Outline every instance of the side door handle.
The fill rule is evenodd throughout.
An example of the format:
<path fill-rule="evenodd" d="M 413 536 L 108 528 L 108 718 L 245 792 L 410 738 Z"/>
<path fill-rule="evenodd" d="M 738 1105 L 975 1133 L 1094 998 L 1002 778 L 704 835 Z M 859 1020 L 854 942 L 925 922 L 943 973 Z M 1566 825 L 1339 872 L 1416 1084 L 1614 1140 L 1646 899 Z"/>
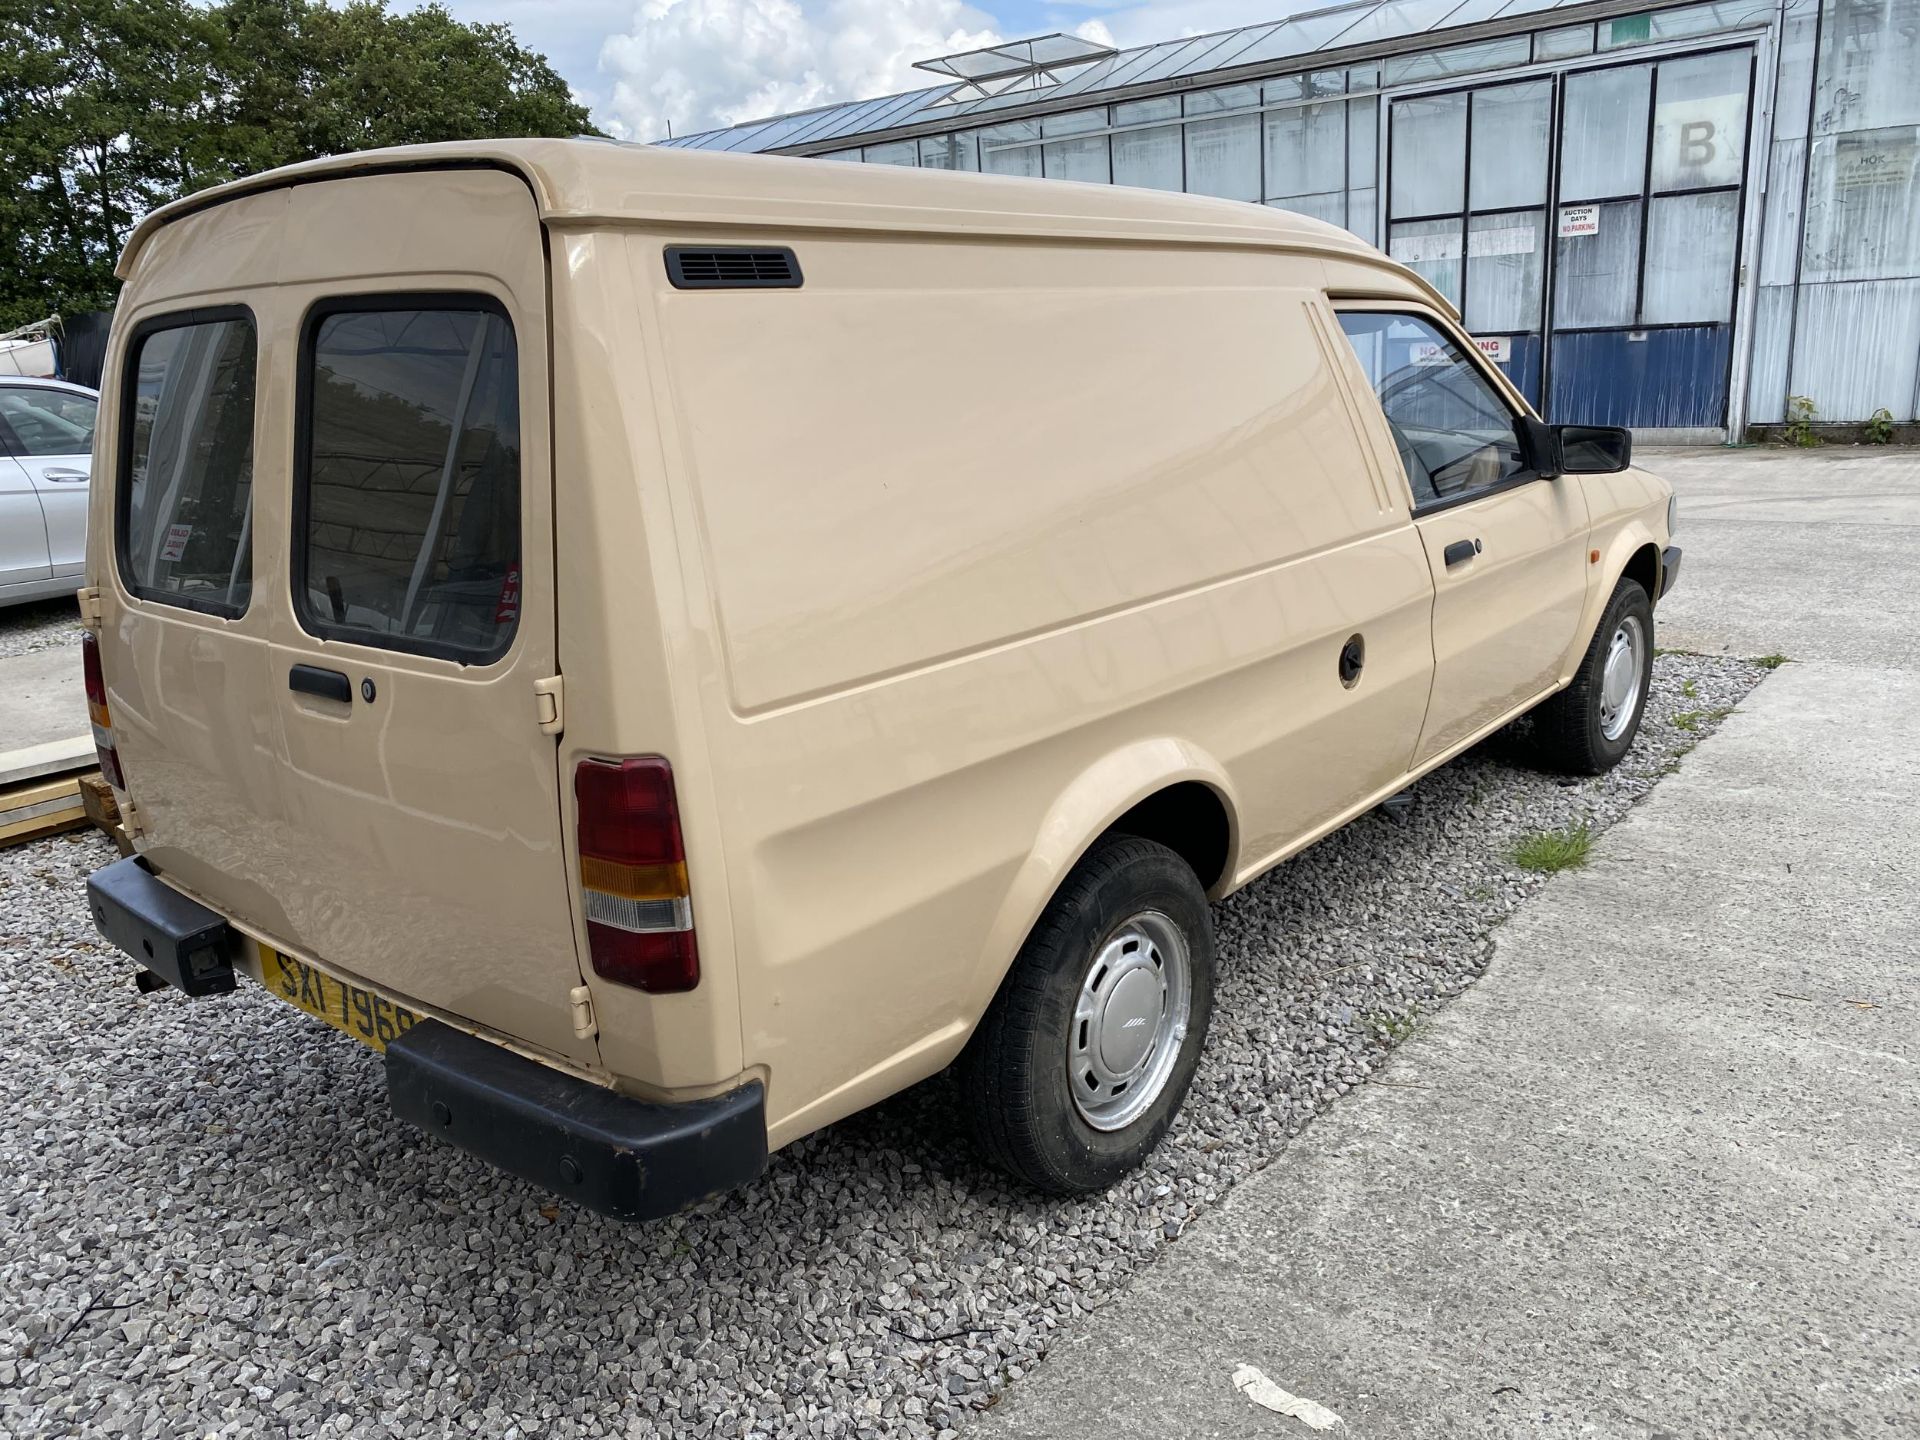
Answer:
<path fill-rule="evenodd" d="M 1445 565 L 1451 568 L 1470 560 L 1482 550 L 1482 542 L 1476 538 L 1469 540 L 1462 540 L 1451 543 L 1445 547 L 1443 554 Z"/>
<path fill-rule="evenodd" d="M 352 688 L 347 675 L 335 670 L 303 664 L 295 664 L 289 672 L 289 687 L 293 692 L 308 694 L 350 705 L 352 700 Z"/>
<path fill-rule="evenodd" d="M 49 467 L 41 471 L 42 478 L 52 483 L 86 483 L 90 477 L 90 471 L 66 467 Z"/>

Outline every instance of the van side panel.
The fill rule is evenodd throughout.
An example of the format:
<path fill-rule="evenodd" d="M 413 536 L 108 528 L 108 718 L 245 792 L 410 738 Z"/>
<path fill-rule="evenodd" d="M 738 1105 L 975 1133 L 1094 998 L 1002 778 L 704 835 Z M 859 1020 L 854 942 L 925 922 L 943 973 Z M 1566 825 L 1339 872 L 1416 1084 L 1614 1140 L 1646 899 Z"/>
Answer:
<path fill-rule="evenodd" d="M 688 616 L 709 732 L 713 801 L 731 891 L 745 1062 L 768 1069 L 771 1137 L 777 1145 L 935 1070 L 957 1052 L 1012 958 L 1004 915 L 1044 904 L 1028 860 L 1043 851 L 1066 865 L 1097 834 L 1046 835 L 1058 799 L 1084 775 L 1136 773 L 1105 758 L 1165 741 L 1237 801 L 1242 866 L 1397 778 L 1411 752 L 1431 685 L 1430 577 L 1403 503 L 1378 487 L 1309 319 L 1322 270 L 1299 257 L 1238 251 L 900 237 L 727 235 L 728 243 L 792 243 L 807 279 L 801 289 L 684 293 L 667 287 L 661 249 L 688 237 L 654 232 L 630 240 L 635 290 L 650 291 L 671 392 L 677 524 L 707 585 Z M 1339 650 L 1356 629 L 1367 634 L 1366 679 L 1350 692 L 1338 680 Z M 1109 815 L 1141 796 L 1113 794 Z"/>

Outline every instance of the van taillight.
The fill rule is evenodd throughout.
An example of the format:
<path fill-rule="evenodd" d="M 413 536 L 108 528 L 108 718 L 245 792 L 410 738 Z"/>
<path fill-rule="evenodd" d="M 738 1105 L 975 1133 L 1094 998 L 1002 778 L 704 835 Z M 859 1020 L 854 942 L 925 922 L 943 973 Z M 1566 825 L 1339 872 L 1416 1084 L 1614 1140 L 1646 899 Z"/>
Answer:
<path fill-rule="evenodd" d="M 82 650 L 84 686 L 98 761 L 104 778 L 115 788 L 124 791 L 126 787 L 114 743 L 97 639 L 93 633 L 87 631 L 82 638 Z"/>
<path fill-rule="evenodd" d="M 655 993 L 687 991 L 699 984 L 699 967 L 683 843 L 671 766 L 664 757 L 652 756 L 615 761 L 585 760 L 575 769 L 580 875 L 584 892 L 592 963 L 599 976 Z"/>

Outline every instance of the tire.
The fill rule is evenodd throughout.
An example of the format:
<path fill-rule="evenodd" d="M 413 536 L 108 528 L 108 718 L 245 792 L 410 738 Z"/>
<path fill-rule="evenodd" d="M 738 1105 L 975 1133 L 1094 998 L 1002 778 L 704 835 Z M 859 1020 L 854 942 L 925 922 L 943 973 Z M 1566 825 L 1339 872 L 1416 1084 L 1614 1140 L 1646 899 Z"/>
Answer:
<path fill-rule="evenodd" d="M 1214 949 L 1208 900 L 1192 869 L 1171 849 L 1140 837 L 1112 836 L 1101 841 L 1074 867 L 1046 908 L 955 1067 L 963 1110 L 980 1150 L 996 1165 L 1035 1188 L 1059 1196 L 1101 1191 L 1139 1165 L 1160 1141 L 1185 1098 L 1205 1040 L 1213 1003 Z M 1180 966 L 1185 969 L 1184 1006 L 1178 994 Z"/>
<path fill-rule="evenodd" d="M 1624 577 L 1616 587 L 1570 685 L 1543 703 L 1534 711 L 1533 742 L 1537 758 L 1549 769 L 1572 775 L 1599 775 L 1614 767 L 1629 750 L 1640 726 L 1650 688 L 1654 637 L 1652 603 L 1639 582 Z M 1629 712 L 1621 716 L 1620 688 L 1629 672 L 1615 654 L 1622 642 L 1634 648 Z M 1609 691 L 1609 671 L 1615 663 L 1623 666 L 1614 674 L 1615 688 Z"/>

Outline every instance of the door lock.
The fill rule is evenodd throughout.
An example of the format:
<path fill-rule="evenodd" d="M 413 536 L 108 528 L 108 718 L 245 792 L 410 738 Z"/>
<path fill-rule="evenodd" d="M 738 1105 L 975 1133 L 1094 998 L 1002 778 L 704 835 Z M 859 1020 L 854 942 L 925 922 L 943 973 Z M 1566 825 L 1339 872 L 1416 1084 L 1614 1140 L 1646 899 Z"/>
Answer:
<path fill-rule="evenodd" d="M 1340 653 L 1338 665 L 1339 676 L 1342 686 L 1351 690 L 1358 682 L 1365 662 L 1365 646 L 1363 636 L 1355 634 L 1346 641 Z"/>

